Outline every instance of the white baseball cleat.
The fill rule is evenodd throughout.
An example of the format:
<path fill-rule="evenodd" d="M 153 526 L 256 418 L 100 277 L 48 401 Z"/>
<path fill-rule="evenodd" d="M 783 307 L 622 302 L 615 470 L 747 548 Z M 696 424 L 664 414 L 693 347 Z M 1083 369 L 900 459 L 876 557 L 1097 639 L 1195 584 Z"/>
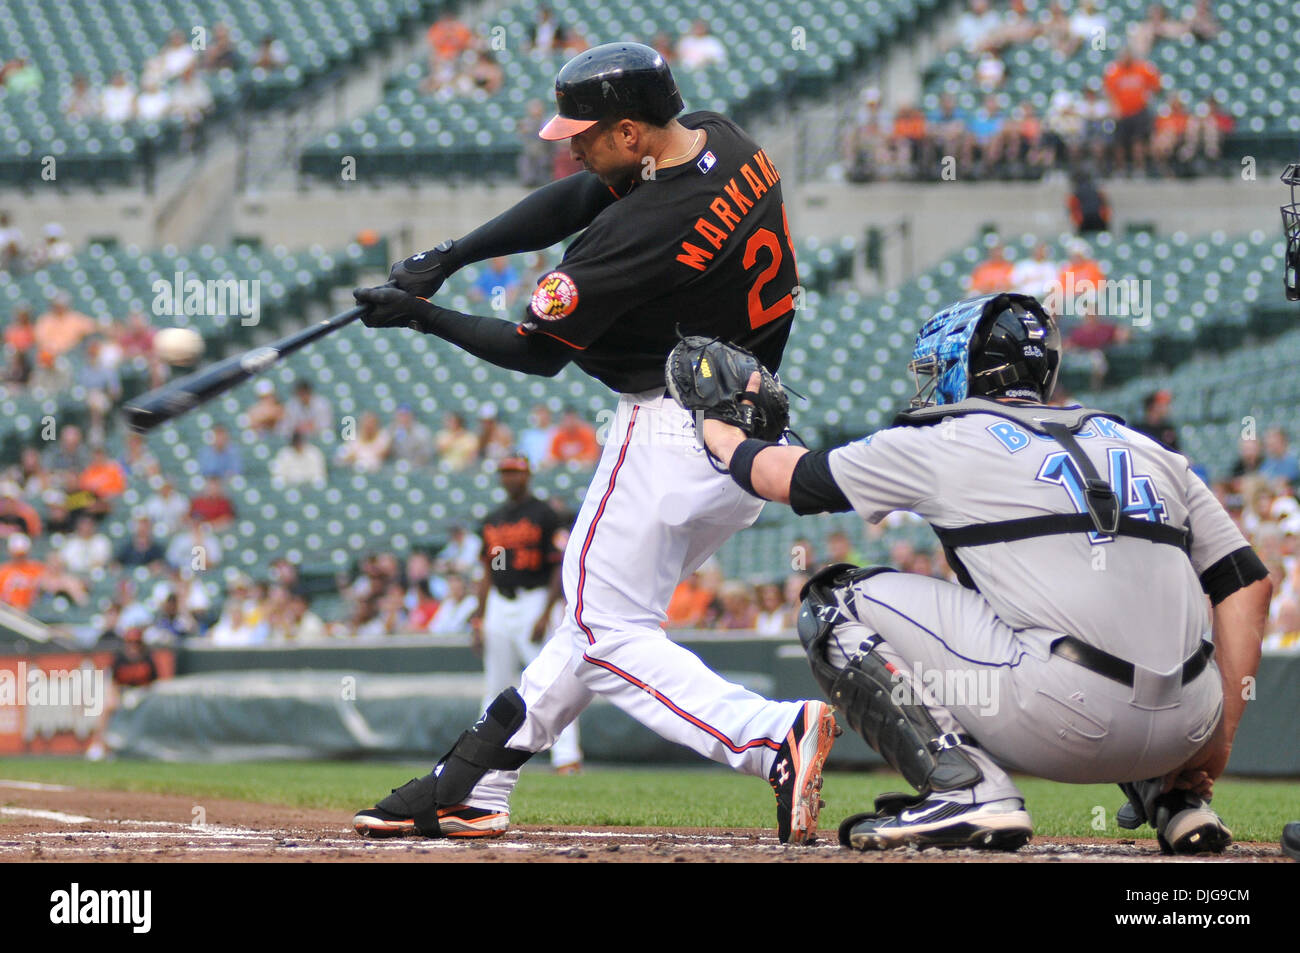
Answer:
<path fill-rule="evenodd" d="M 826 758 L 840 730 L 836 727 L 831 706 L 819 701 L 808 701 L 800 712 L 777 753 L 769 774 L 769 780 L 777 800 L 778 839 L 781 843 L 804 844 L 811 842 L 816 829 L 821 802 L 822 772 Z"/>
<path fill-rule="evenodd" d="M 1032 836 L 1032 822 L 1020 799 L 1012 798 L 984 803 L 968 804 L 933 797 L 895 810 L 849 817 L 840 827 L 841 845 L 861 850 L 885 850 L 910 846 L 918 847 L 961 848 L 1013 851 L 1024 845 Z"/>

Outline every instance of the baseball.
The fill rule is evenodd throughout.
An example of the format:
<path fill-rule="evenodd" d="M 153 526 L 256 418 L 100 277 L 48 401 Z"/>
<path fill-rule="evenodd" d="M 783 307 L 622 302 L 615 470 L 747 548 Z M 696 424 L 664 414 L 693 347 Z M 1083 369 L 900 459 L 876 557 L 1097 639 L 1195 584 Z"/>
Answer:
<path fill-rule="evenodd" d="M 159 331 L 154 340 L 154 351 L 161 360 L 172 365 L 189 365 L 195 362 L 203 352 L 204 346 L 203 339 L 197 332 L 190 329 L 171 327 Z"/>

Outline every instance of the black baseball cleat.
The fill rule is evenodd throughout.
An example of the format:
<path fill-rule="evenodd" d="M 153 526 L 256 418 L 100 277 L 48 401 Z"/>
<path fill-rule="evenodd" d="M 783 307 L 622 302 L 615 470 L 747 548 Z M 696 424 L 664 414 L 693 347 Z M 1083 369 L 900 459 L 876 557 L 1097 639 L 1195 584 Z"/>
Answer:
<path fill-rule="evenodd" d="M 1169 854 L 1223 853 L 1232 842 L 1231 832 L 1207 802 L 1187 792 L 1169 792 L 1185 796 L 1181 804 L 1165 795 L 1157 803 L 1157 840 L 1163 852 Z"/>
<path fill-rule="evenodd" d="M 1131 797 L 1117 812 L 1116 822 L 1121 829 L 1136 830 L 1144 823 L 1150 823 L 1156 832 L 1157 842 L 1163 854 L 1223 853 L 1232 842 L 1232 834 L 1207 801 L 1189 791 L 1178 789 L 1156 795 L 1142 812 L 1135 806 Z M 1130 783 L 1135 794 L 1152 796 L 1151 786 L 1163 783 L 1156 780 Z M 1143 816 L 1143 811 L 1154 808 L 1155 820 Z"/>
<path fill-rule="evenodd" d="M 808 701 L 803 707 L 776 754 L 768 779 L 776 796 L 778 836 L 780 843 L 803 844 L 813 841 L 821 805 L 822 770 L 835 738 L 840 732 L 835 723 L 831 706 L 819 701 Z"/>
<path fill-rule="evenodd" d="M 1020 799 L 1012 798 L 983 803 L 969 804 L 934 798 L 919 800 L 895 796 L 899 798 L 893 808 L 847 818 L 840 827 L 840 842 L 844 846 L 860 850 L 888 850 L 907 846 L 1013 851 L 1026 844 L 1032 835 L 1032 822 Z"/>
<path fill-rule="evenodd" d="M 429 800 L 430 778 L 414 779 L 402 787 L 394 790 L 373 808 L 360 811 L 353 818 L 354 828 L 360 836 L 370 838 L 413 837 L 479 838 L 500 836 L 509 828 L 509 813 L 505 811 L 493 811 L 462 805 L 436 808 L 436 828 L 430 822 L 424 830 L 418 826 L 415 818 L 421 811 L 420 805 Z"/>

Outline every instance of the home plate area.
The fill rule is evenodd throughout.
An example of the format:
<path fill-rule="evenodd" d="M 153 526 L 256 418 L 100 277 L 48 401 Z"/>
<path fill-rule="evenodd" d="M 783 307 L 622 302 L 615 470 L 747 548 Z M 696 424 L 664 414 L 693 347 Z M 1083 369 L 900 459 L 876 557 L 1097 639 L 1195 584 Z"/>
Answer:
<path fill-rule="evenodd" d="M 803 847 L 782 846 L 769 830 L 518 827 L 493 840 L 457 841 L 418 839 L 363 840 L 352 833 L 346 813 L 215 799 L 196 804 L 176 795 L 75 789 L 62 786 L 0 781 L 0 861 L 159 862 L 197 861 L 430 862 L 766 862 L 791 863 L 934 862 L 1065 862 L 1116 861 L 1177 863 L 1266 861 L 1280 859 L 1275 845 L 1240 843 L 1218 858 L 1170 858 L 1161 856 L 1152 840 L 1036 839 L 1016 853 L 916 850 L 865 854 L 838 847 L 833 826 L 821 831 L 818 843 Z"/>

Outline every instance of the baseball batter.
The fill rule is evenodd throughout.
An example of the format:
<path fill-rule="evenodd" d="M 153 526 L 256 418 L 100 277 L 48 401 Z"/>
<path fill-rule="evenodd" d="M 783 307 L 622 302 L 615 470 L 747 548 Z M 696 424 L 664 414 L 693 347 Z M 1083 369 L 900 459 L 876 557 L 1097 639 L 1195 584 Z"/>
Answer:
<path fill-rule="evenodd" d="M 912 366 L 919 384 L 915 410 L 899 415 L 894 426 L 834 450 L 813 452 L 754 440 L 720 420 L 705 419 L 701 434 L 738 484 L 766 499 L 788 502 L 798 513 L 853 510 L 872 523 L 897 510 L 916 512 L 933 526 L 963 584 L 882 569 L 830 568 L 809 583 L 799 630 L 817 677 L 848 721 L 920 792 L 915 796 L 885 795 L 874 813 L 850 817 L 841 828 L 841 843 L 865 850 L 910 844 L 1015 849 L 1029 838 L 1032 824 L 1009 770 L 1069 783 L 1121 782 L 1140 817 L 1156 828 L 1162 847 L 1175 852 L 1222 851 L 1231 835 L 1208 805 L 1214 779 L 1223 771 L 1244 706 L 1242 680 L 1255 674 L 1271 589 L 1263 564 L 1185 458 L 1101 412 L 1047 406 L 1059 366 L 1059 334 L 1036 300 L 1021 295 L 993 295 L 952 306 L 927 320 L 917 339 Z"/>
<path fill-rule="evenodd" d="M 836 731 L 829 706 L 820 701 L 774 702 L 727 681 L 664 634 L 665 610 L 674 588 L 737 531 L 753 522 L 763 505 L 714 469 L 696 439 L 692 416 L 664 393 L 664 362 L 680 333 L 732 339 L 757 353 L 771 368 L 779 365 L 794 316 L 797 275 L 781 194 L 781 177 L 766 153 L 729 119 L 712 111 L 678 115 L 684 105 L 668 67 L 658 53 L 639 43 L 612 43 L 590 49 L 566 63 L 555 83 L 558 113 L 541 131 L 542 138 L 569 141 L 571 154 L 587 170 L 543 188 L 473 233 L 395 265 L 389 286 L 356 292 L 370 326 L 404 326 L 437 335 L 498 366 L 551 377 L 571 362 L 621 395 L 597 469 L 573 529 L 561 569 L 567 610 L 559 633 L 524 671 L 518 691 L 505 690 L 426 778 L 415 779 L 353 820 L 361 835 L 491 836 L 507 829 L 509 795 L 528 756 L 549 746 L 598 694 L 661 735 L 744 773 L 767 777 L 777 796 L 778 835 L 783 842 L 806 843 L 816 826 L 822 766 Z M 427 302 L 447 274 L 466 262 L 548 246 L 580 230 L 558 268 L 540 279 L 521 322 L 461 314 Z"/>
<path fill-rule="evenodd" d="M 488 514 L 481 527 L 483 571 L 478 590 L 478 608 L 470 618 L 476 647 L 483 653 L 485 683 L 484 710 L 503 691 L 517 684 L 522 668 L 534 660 L 546 638 L 553 607 L 561 597 L 560 552 L 554 543 L 561 526 L 557 511 L 530 492 L 531 465 L 526 457 L 516 454 L 501 459 L 496 467 L 508 501 Z M 572 773 L 582 765 L 576 720 L 561 732 L 551 750 L 552 763 L 558 773 Z"/>

